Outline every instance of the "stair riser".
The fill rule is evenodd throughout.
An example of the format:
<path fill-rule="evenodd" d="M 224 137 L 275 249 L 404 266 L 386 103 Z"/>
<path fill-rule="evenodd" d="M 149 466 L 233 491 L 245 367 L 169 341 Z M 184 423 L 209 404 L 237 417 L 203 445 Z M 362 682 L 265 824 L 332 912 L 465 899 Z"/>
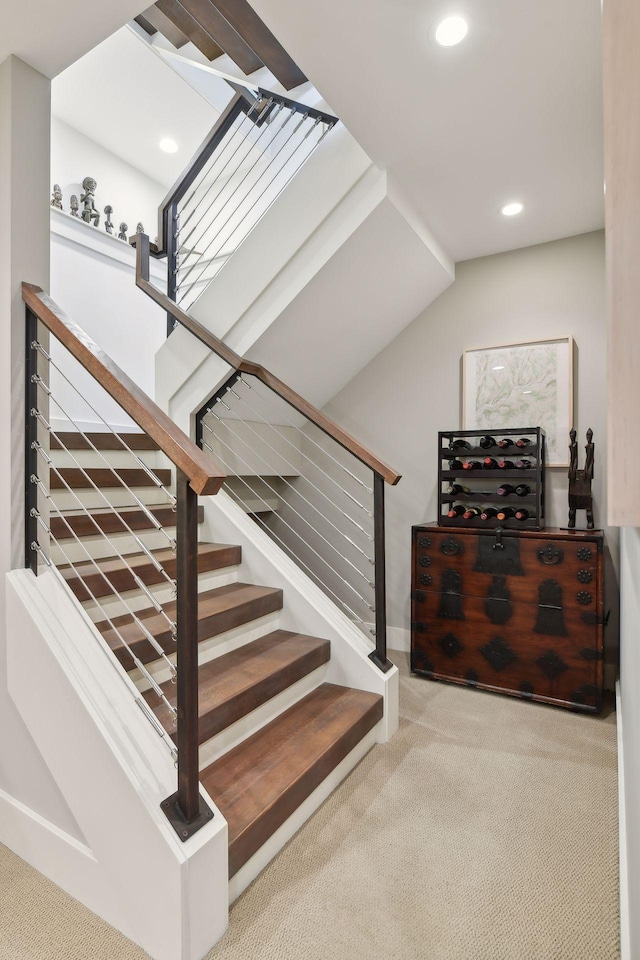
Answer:
<path fill-rule="evenodd" d="M 318 687 L 327 679 L 328 664 L 323 664 L 275 696 L 201 745 L 199 751 L 199 766 L 201 770 L 239 744 Z"/>
<path fill-rule="evenodd" d="M 149 550 L 160 549 L 170 546 L 167 537 L 161 532 L 153 529 L 136 532 L 137 540 L 130 534 L 110 534 L 104 535 L 96 533 L 96 537 L 86 537 L 80 538 L 80 542 L 74 539 L 60 541 L 60 547 L 52 546 L 50 556 L 54 564 L 79 563 L 88 560 L 88 558 L 101 559 L 114 556 L 118 553 L 122 555 L 134 553 L 140 550 L 139 541 Z M 174 528 L 165 528 L 169 537 L 175 539 L 176 532 Z"/>
<path fill-rule="evenodd" d="M 276 611 L 224 632 L 219 635 L 200 642 L 198 646 L 198 659 L 200 666 L 222 655 L 245 645 L 279 628 L 280 611 Z M 160 684 L 170 679 L 170 672 L 163 660 L 156 660 L 145 665 L 152 677 Z M 136 668 L 128 673 L 140 691 L 149 690 L 149 684 Z M 175 663 L 175 654 L 168 658 Z"/>
<path fill-rule="evenodd" d="M 104 597 L 98 605 L 89 600 L 82 605 L 94 622 L 122 615 L 131 611 L 135 612 L 147 608 L 149 604 L 149 597 L 143 592 L 138 589 L 121 593 L 119 596 Z M 211 571 L 200 574 L 198 580 L 200 592 L 233 583 L 238 581 L 238 566 L 231 566 L 218 571 Z M 148 587 L 149 592 L 162 604 L 174 599 L 173 591 L 169 585 L 161 584 L 155 584 Z"/>
<path fill-rule="evenodd" d="M 65 488 L 56 490 L 52 494 L 55 505 L 51 510 L 52 517 L 57 515 L 55 507 L 62 511 L 72 510 L 77 511 L 83 507 L 89 510 L 101 509 L 109 506 L 120 507 L 136 507 L 137 503 L 129 490 L 123 487 L 116 488 L 103 488 L 99 492 L 93 489 L 78 489 L 71 492 Z M 138 500 L 147 506 L 158 505 L 166 505 L 171 503 L 165 492 L 157 487 L 145 487 L 139 488 L 133 488 L 133 493 Z"/>
<path fill-rule="evenodd" d="M 125 468 L 140 467 L 136 455 L 148 468 L 168 468 L 172 466 L 165 455 L 158 451 L 144 451 L 129 453 L 125 450 L 119 451 L 102 451 L 98 453 L 91 450 L 75 450 L 68 452 L 61 450 L 51 450 L 50 455 L 56 467 L 74 467 L 78 466 L 94 468 L 117 467 Z"/>
<path fill-rule="evenodd" d="M 331 772 L 294 812 L 272 835 L 267 841 L 235 874 L 229 881 L 229 897 L 230 903 L 234 902 L 305 823 L 319 808 L 336 788 L 366 755 L 376 742 L 376 727 L 374 727 Z"/>

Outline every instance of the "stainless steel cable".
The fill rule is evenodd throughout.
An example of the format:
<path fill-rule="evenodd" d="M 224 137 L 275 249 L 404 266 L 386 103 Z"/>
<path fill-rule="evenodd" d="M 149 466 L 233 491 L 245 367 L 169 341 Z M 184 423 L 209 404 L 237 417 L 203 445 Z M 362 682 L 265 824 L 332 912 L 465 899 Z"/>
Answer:
<path fill-rule="evenodd" d="M 373 559 L 369 556 L 322 512 L 320 508 L 307 499 L 300 491 L 281 474 L 277 473 L 273 465 L 243 438 L 237 431 L 233 431 L 234 435 L 251 451 L 252 450 L 262 463 L 272 472 L 266 475 L 278 477 L 346 541 L 357 551 L 361 554 L 368 563 L 373 565 Z M 325 542 L 364 579 L 367 584 L 373 589 L 374 585 L 357 566 L 342 553 L 335 545 L 325 538 L 313 524 L 289 503 L 289 508 L 298 516 Z M 258 439 L 264 440 L 250 425 L 250 421 L 239 421 L 244 423 Z M 221 420 L 217 415 L 213 414 L 220 422 L 225 424 L 230 431 L 232 420 Z M 217 436 L 208 424 L 204 423 L 205 428 L 215 436 Z M 330 498 L 325 498 L 331 503 Z M 294 470 L 293 465 L 289 464 Z"/>
<path fill-rule="evenodd" d="M 373 494 L 373 489 L 370 487 L 362 480 L 354 474 L 342 463 L 338 460 L 308 434 L 304 433 L 289 417 L 285 417 L 287 423 L 299 431 L 303 436 L 306 439 L 315 446 L 338 466 L 344 472 L 360 485 L 366 489 L 369 494 Z M 257 396 L 261 398 L 264 403 L 268 401 L 261 392 L 261 391 L 251 386 L 247 379 L 245 374 L 241 374 L 239 380 L 251 390 L 255 392 Z M 370 517 L 374 516 L 344 488 L 340 487 L 350 499 L 360 507 L 365 510 Z M 322 469 L 311 458 L 306 457 L 320 469 Z M 283 398 L 279 398 L 283 403 L 290 406 L 289 402 L 284 400 Z M 326 476 L 330 477 L 330 474 L 327 474 L 326 471 L 322 471 Z M 332 437 L 333 443 L 337 443 Z M 263 381 L 257 380 L 260 384 Z M 308 422 L 313 423 L 306 418 Z M 355 453 L 351 455 L 355 457 Z M 367 469 L 372 470 L 368 466 Z M 256 380 L 258 379 L 254 376 Z"/>
<path fill-rule="evenodd" d="M 225 139 L 222 149 L 217 148 L 212 155 L 213 161 L 204 166 L 198 181 L 194 181 L 194 188 L 190 196 L 182 201 L 181 211 L 185 209 L 192 201 L 197 191 L 202 185 L 207 176 L 212 172 L 217 162 L 223 158 L 225 152 L 242 129 L 245 122 L 249 120 L 254 127 L 259 123 L 265 112 L 269 110 L 274 101 L 272 97 L 265 105 L 254 121 L 249 119 L 261 101 L 256 100 L 249 110 L 241 115 L 240 122 L 234 124 L 233 133 Z M 242 144 L 248 140 L 251 149 L 256 145 L 246 136 L 244 141 L 239 144 L 234 152 L 217 174 L 217 179 L 222 175 Z M 202 203 L 216 180 L 214 179 L 198 202 Z M 184 228 L 197 208 L 192 212 L 182 226 Z"/>
<path fill-rule="evenodd" d="M 291 155 L 287 158 L 271 180 L 262 191 L 260 197 L 261 199 L 265 197 L 269 188 L 273 186 L 277 179 L 284 171 L 295 155 L 295 154 L 307 138 L 313 131 L 320 121 L 320 118 L 316 118 L 313 127 L 306 133 L 302 140 L 295 148 Z M 280 188 L 273 191 L 273 194 L 265 207 L 259 214 L 252 225 L 243 237 L 238 240 L 236 244 L 236 248 L 246 239 L 257 224 L 267 212 L 281 193 L 284 188 L 284 183 Z M 288 174 L 287 183 L 293 178 L 301 167 L 306 162 L 322 140 L 332 128 L 333 124 L 329 124 L 308 153 L 302 159 L 295 169 Z M 225 243 L 228 243 L 233 236 L 240 228 L 250 213 L 254 213 L 257 203 L 248 206 L 246 211 L 241 218 L 239 222 L 228 235 L 215 253 L 213 258 L 217 257 Z M 255 187 L 270 165 L 270 162 L 256 182 L 252 185 L 247 193 L 236 208 L 236 213 L 240 207 L 248 198 L 250 193 Z M 195 281 L 192 281 L 185 296 L 186 297 L 195 284 L 200 282 L 206 267 L 200 273 Z M 212 240 L 204 250 L 205 254 L 211 246 Z M 223 229 L 232 217 L 233 213 L 227 220 L 221 229 Z M 186 275 L 184 280 L 180 280 L 179 285 L 183 284 L 186 279 Z M 201 238 L 204 238 L 204 232 Z"/>
<path fill-rule="evenodd" d="M 338 603 L 351 614 L 354 620 L 364 624 L 364 619 L 360 616 L 321 579 L 299 556 L 288 544 L 266 525 L 258 514 L 251 514 L 264 529 L 267 535 L 280 543 L 284 552 L 293 557 L 299 565 L 307 571 L 312 580 L 320 585 L 322 589 L 331 594 Z M 237 478 L 247 487 L 252 495 L 257 494 L 241 476 Z M 248 501 L 242 499 L 238 493 L 235 498 L 248 507 Z M 258 495 L 259 499 L 268 506 L 268 502 Z M 211 451 L 210 447 L 204 442 L 203 446 Z M 340 575 L 336 573 L 337 577 L 347 583 Z M 367 608 L 375 612 L 368 604 Z M 235 494 L 230 494 L 233 499 Z M 221 463 L 225 462 L 221 457 Z"/>
<path fill-rule="evenodd" d="M 114 556 L 118 558 L 131 575 L 137 587 L 143 592 L 158 614 L 163 615 L 174 635 L 176 628 L 176 623 L 170 619 L 157 599 L 129 564 L 126 555 L 122 555 L 107 536 L 95 525 L 103 538 L 109 545 L 113 551 Z M 52 471 L 57 474 L 66 489 L 77 502 L 80 508 L 87 512 L 80 498 L 67 482 L 39 442 L 35 441 L 32 446 Z M 125 605 L 129 609 L 121 594 L 115 589 L 99 566 L 96 558 L 92 557 L 86 546 L 73 530 L 65 518 L 65 524 L 76 540 L 110 586 L 111 591 L 119 597 Z M 175 581 L 168 576 L 162 567 L 154 560 L 155 566 L 171 587 L 175 589 Z M 61 516 L 63 515 L 49 492 L 48 498 L 56 507 Z M 150 642 L 157 646 L 158 652 L 163 652 L 161 647 L 150 636 Z"/>
<path fill-rule="evenodd" d="M 182 282 L 186 281 L 191 271 L 197 266 L 200 259 L 206 254 L 229 221 L 259 182 L 281 153 L 289 143 L 300 127 L 305 121 L 309 115 L 305 114 L 291 132 L 282 145 L 270 159 L 254 183 L 250 184 L 246 194 L 207 244 L 206 248 L 187 273 Z M 239 182 L 215 216 L 219 216 L 233 197 L 253 171 L 259 161 L 256 161 Z M 290 119 L 296 114 L 292 109 L 276 133 L 277 137 L 287 125 Z M 298 149 L 299 143 L 294 152 Z"/>
<path fill-rule="evenodd" d="M 333 574 L 341 580 L 358 598 L 361 602 L 367 606 L 372 612 L 375 612 L 375 608 L 368 602 L 366 598 L 362 596 L 354 586 L 337 572 L 328 560 L 327 560 L 320 554 L 316 552 L 316 556 L 331 570 Z M 254 496 L 257 496 L 268 509 L 271 510 L 267 500 L 256 490 L 255 490 L 240 476 L 236 474 L 237 478 L 250 490 Z M 293 534 L 304 543 L 306 543 L 303 536 L 290 525 L 283 517 L 279 516 L 280 522 L 290 529 Z M 230 446 L 223 441 L 218 438 L 221 443 L 236 457 L 247 466 L 249 466 L 237 452 L 233 450 Z M 210 445 L 203 441 L 203 445 L 215 457 L 219 456 L 219 454 L 213 451 Z M 263 479 L 265 478 L 260 478 L 265 485 L 278 497 L 278 493 Z M 228 463 L 221 457 L 221 461 L 227 468 L 231 469 Z M 322 535 L 312 527 L 317 534 L 324 540 L 328 543 Z M 309 522 L 304 519 L 299 513 L 298 515 L 308 524 Z M 374 585 L 367 581 L 368 584 L 374 589 Z M 295 553 L 294 555 L 298 559 L 299 559 Z M 300 560 L 301 564 L 304 562 Z M 313 574 L 317 577 L 319 575 Z M 341 556 L 343 554 L 338 554 Z M 294 512 L 298 512 L 294 510 Z"/>
<path fill-rule="evenodd" d="M 366 506 L 356 499 L 330 474 L 326 470 L 322 469 L 318 463 L 302 451 L 301 447 L 296 446 L 288 437 L 277 429 L 277 425 L 273 424 L 264 417 L 258 408 L 249 403 L 246 398 L 234 391 L 232 387 L 228 387 L 226 393 L 230 392 L 237 398 L 266 425 L 270 427 L 276 434 L 317 469 L 344 494 L 353 502 L 355 502 L 373 521 L 373 514 Z M 305 478 L 310 484 L 341 512 L 343 516 L 353 524 L 373 543 L 373 538 L 356 520 L 342 510 L 307 477 Z M 306 439 L 308 435 L 289 420 L 290 425 L 299 432 L 302 437 Z M 238 379 L 251 390 L 250 386 L 241 375 Z M 207 408 L 207 413 L 216 416 L 211 408 Z M 216 402 L 220 402 L 221 398 L 217 398 Z M 206 426 L 204 420 L 200 421 Z M 373 490 L 368 490 L 372 494 Z"/>
<path fill-rule="evenodd" d="M 33 341 L 31 345 L 32 349 L 37 349 L 56 371 L 83 401 L 86 405 L 99 419 L 102 424 L 107 428 L 108 432 L 116 438 L 123 450 L 127 451 L 148 473 L 150 469 L 127 444 L 119 433 L 110 425 L 64 373 L 55 363 L 47 352 L 38 341 Z M 145 504 L 132 494 L 137 504 L 145 513 L 157 530 L 165 535 L 171 544 L 175 546 L 175 540 L 169 537 L 162 526 L 148 510 Z M 159 485 L 171 503 L 175 506 L 178 498 L 163 486 Z M 93 447 L 91 448 L 104 459 L 104 454 L 93 445 L 86 434 L 83 434 L 88 443 Z M 46 388 L 48 395 L 52 397 L 61 410 L 60 404 L 53 397 L 49 387 L 42 381 L 43 389 Z M 82 432 L 73 419 L 65 415 L 78 431 Z"/>
<path fill-rule="evenodd" d="M 232 179 L 241 168 L 243 162 L 256 148 L 260 152 L 258 145 L 265 135 L 270 134 L 273 142 L 273 131 L 266 123 L 253 143 L 247 137 L 244 142 L 249 144 L 249 149 L 244 157 L 240 161 L 233 172 L 227 177 L 217 193 L 192 227 L 186 237 L 180 239 L 180 245 L 187 243 L 206 215 L 219 198 L 227 185 L 231 183 Z M 223 168 L 212 181 L 204 196 L 199 200 L 199 205 L 203 203 L 209 191 L 219 180 L 222 173 L 243 144 L 240 144 L 236 149 Z M 185 223 L 180 225 L 179 234 L 183 231 L 198 207 L 194 207 L 194 209 L 187 219 Z M 224 208 L 235 192 L 236 187 L 216 215 L 217 216 Z M 283 104 L 279 104 L 274 112 L 276 117 L 283 110 Z M 262 158 L 262 152 L 250 168 L 251 171 Z M 267 109 L 274 103 L 272 98 L 268 103 Z M 198 242 L 194 240 L 193 246 Z M 282 124 L 278 133 L 283 128 Z M 246 179 L 246 174 L 241 182 Z"/>
<path fill-rule="evenodd" d="M 68 565 L 98 608 L 105 614 L 104 618 L 121 642 L 131 657 L 135 665 L 141 672 L 154 691 L 167 705 L 174 715 L 175 710 L 166 698 L 156 681 L 133 651 L 119 629 L 103 609 L 102 605 L 84 579 L 74 563 L 37 510 L 32 510 L 32 514 L 47 532 L 52 541 L 65 559 Z M 148 632 L 134 612 L 130 610 L 124 599 L 123 602 L 132 618 L 142 630 L 145 637 L 150 640 L 154 648 L 159 647 L 156 640 Z M 176 677 L 176 667 L 167 657 L 164 651 L 160 648 L 161 658 L 167 663 L 172 677 Z M 67 526 L 66 519 L 54 501 L 49 494 L 48 498 L 59 516 Z M 56 566 L 57 565 L 50 563 L 57 571 L 68 589 L 69 583 Z M 103 572 L 98 568 L 106 583 L 113 589 Z M 73 532 L 69 526 L 72 536 L 83 546 Z M 35 483 L 33 475 L 30 480 Z"/>

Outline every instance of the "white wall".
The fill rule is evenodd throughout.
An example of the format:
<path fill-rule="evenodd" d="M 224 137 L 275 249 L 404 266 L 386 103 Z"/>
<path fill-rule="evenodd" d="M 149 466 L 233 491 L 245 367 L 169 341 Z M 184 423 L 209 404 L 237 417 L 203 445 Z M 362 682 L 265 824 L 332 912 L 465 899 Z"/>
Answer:
<path fill-rule="evenodd" d="M 47 193 L 49 176 L 49 82 L 16 57 L 9 57 L 0 67 L 0 274 L 0 574 L 24 565 L 23 541 L 24 425 L 24 348 L 25 312 L 21 297 L 21 280 L 48 287 L 49 261 Z M 0 590 L 0 792 L 3 814 L 0 818 L 0 841 L 11 844 L 13 840 L 5 813 L 5 802 L 20 805 L 74 837 L 82 838 L 80 831 L 8 693 L 6 671 L 7 632 L 5 622 L 6 603 L 4 581 Z M 35 675 L 39 666 L 35 662 L 32 666 Z"/>
<path fill-rule="evenodd" d="M 69 213 L 70 195 L 75 194 L 80 199 L 83 178 L 89 176 L 97 181 L 95 205 L 100 213 L 99 231 L 104 232 L 104 207 L 108 204 L 114 208 L 111 218 L 117 229 L 123 220 L 128 226 L 128 235 L 135 232 L 137 222 L 141 221 L 153 242 L 157 227 L 158 207 L 166 193 L 167 188 L 84 135 L 77 129 L 53 116 L 51 120 L 51 186 L 55 183 L 60 185 L 63 195 L 63 209 Z M 118 143 L 113 143 L 114 149 L 118 151 Z M 82 126 L 82 120 L 78 117 L 78 125 Z"/>
<path fill-rule="evenodd" d="M 326 412 L 404 475 L 397 488 L 387 488 L 387 567 L 389 624 L 407 630 L 409 626 L 410 556 L 410 526 L 436 518 L 437 431 L 461 426 L 461 355 L 467 348 L 572 335 L 577 344 L 577 373 L 575 387 L 575 423 L 580 439 L 591 426 L 597 448 L 594 489 L 596 525 L 604 525 L 606 497 L 606 438 L 604 284 L 604 233 L 598 232 L 457 264 L 456 281 L 328 404 Z M 613 664 L 617 649 L 617 530 L 604 526 L 613 563 L 607 569 L 607 604 L 613 611 L 607 634 L 607 661 Z M 566 469 L 548 469 L 548 526 L 566 525 Z"/>

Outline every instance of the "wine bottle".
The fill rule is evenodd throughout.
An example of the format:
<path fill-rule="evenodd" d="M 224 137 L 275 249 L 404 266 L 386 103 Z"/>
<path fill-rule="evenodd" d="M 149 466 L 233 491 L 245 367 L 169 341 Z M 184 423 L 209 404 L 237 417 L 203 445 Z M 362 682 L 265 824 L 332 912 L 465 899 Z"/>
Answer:
<path fill-rule="evenodd" d="M 449 441 L 449 449 L 453 450 L 470 449 L 472 445 L 467 441 L 463 439 L 458 439 Z"/>
<path fill-rule="evenodd" d="M 467 520 L 473 518 L 481 516 L 481 508 L 477 507 L 470 507 L 463 513 L 463 518 Z"/>
<path fill-rule="evenodd" d="M 464 468 L 463 462 L 458 459 L 454 459 L 449 461 L 449 470 L 460 470 Z"/>
<path fill-rule="evenodd" d="M 497 466 L 501 469 L 515 469 L 515 465 L 513 461 L 507 460 L 499 461 Z"/>
<path fill-rule="evenodd" d="M 521 497 L 528 496 L 531 492 L 531 487 L 526 483 L 516 485 L 515 490 L 515 494 Z"/>
<path fill-rule="evenodd" d="M 514 442 L 509 438 L 504 438 L 499 440 L 497 444 L 498 447 L 505 449 L 513 445 Z"/>
<path fill-rule="evenodd" d="M 453 494 L 470 494 L 471 492 L 470 488 L 460 484 L 454 483 L 450 485 L 448 493 Z"/>
<path fill-rule="evenodd" d="M 497 517 L 498 513 L 497 509 L 493 507 L 486 507 L 483 511 L 481 515 L 481 520 L 486 521 L 484 520 L 492 519 Z"/>
<path fill-rule="evenodd" d="M 514 487 L 510 484 L 504 483 L 496 491 L 497 496 L 508 496 L 514 493 Z"/>
<path fill-rule="evenodd" d="M 512 507 L 504 507 L 497 515 L 497 519 L 501 521 L 504 520 L 510 519 L 515 516 L 515 512 Z"/>
<path fill-rule="evenodd" d="M 485 457 L 483 463 L 483 469 L 498 469 L 498 462 L 494 458 L 490 457 Z"/>
<path fill-rule="evenodd" d="M 475 460 L 470 460 L 472 461 L 467 461 L 462 465 L 464 470 L 471 470 L 482 469 L 482 462 Z"/>
<path fill-rule="evenodd" d="M 515 514 L 515 519 L 522 522 L 526 521 L 530 516 L 530 512 L 526 509 L 522 508 L 517 510 Z"/>
<path fill-rule="evenodd" d="M 532 444 L 532 441 L 528 438 L 521 438 L 516 441 L 516 446 L 520 448 L 527 446 Z"/>
<path fill-rule="evenodd" d="M 492 447 L 497 445 L 496 439 L 491 436 L 485 436 L 480 438 L 479 442 L 479 446 L 485 449 Z"/>
<path fill-rule="evenodd" d="M 466 510 L 465 506 L 459 504 L 452 506 L 447 515 L 450 518 L 454 518 L 465 514 Z"/>
<path fill-rule="evenodd" d="M 533 465 L 531 460 L 525 458 L 520 460 L 516 461 L 515 465 L 516 469 L 532 469 Z"/>

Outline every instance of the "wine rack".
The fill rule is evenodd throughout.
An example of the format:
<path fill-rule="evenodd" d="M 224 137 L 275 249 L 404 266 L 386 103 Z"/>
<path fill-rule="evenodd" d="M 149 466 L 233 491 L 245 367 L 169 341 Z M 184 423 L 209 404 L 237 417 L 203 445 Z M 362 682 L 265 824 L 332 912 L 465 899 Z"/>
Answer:
<path fill-rule="evenodd" d="M 497 434 L 488 430 L 468 430 L 440 431 L 438 437 L 438 523 L 444 526 L 491 528 L 499 527 L 524 530 L 544 530 L 545 496 L 545 432 L 539 427 L 501 429 Z M 501 507 L 524 508 L 530 513 L 526 520 L 519 520 L 514 517 L 500 520 L 494 517 L 483 520 L 479 517 L 465 518 L 461 516 L 448 517 L 449 510 L 457 505 L 472 507 Z M 482 460 L 488 457 L 498 461 L 527 459 L 531 461 L 531 467 L 522 469 L 487 468 L 471 470 L 461 468 L 450 469 L 449 462 L 455 460 L 463 461 Z M 522 447 L 480 446 L 480 439 L 490 435 L 498 440 L 529 438 L 532 442 Z M 502 483 L 525 484 L 531 488 L 531 492 L 522 497 L 512 493 L 505 496 L 496 493 Z M 453 493 L 448 490 L 454 484 L 468 486 L 471 493 Z M 455 441 L 464 441 L 471 446 L 450 448 Z"/>

